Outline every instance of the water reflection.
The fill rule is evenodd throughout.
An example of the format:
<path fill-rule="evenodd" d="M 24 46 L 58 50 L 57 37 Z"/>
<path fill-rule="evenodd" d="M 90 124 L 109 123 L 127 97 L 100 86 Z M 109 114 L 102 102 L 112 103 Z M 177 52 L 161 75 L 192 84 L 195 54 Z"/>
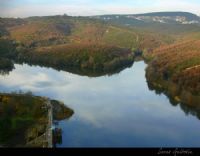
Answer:
<path fill-rule="evenodd" d="M 85 76 L 81 76 L 61 71 L 57 71 L 50 68 L 42 68 L 37 66 L 31 67 L 27 65 L 15 65 L 16 69 L 11 72 L 8 76 L 0 76 L 0 90 L 8 92 L 15 90 L 30 90 L 37 95 L 50 97 L 50 98 L 62 101 L 76 112 L 67 122 L 64 120 L 58 123 L 60 127 L 63 131 L 62 136 L 62 144 L 56 146 L 61 147 L 170 147 L 174 146 L 185 147 L 199 147 L 200 143 L 197 138 L 200 138 L 200 125 L 198 119 L 191 115 L 185 115 L 185 114 L 179 104 L 177 107 L 172 106 L 167 96 L 163 94 L 158 95 L 149 90 L 145 76 L 145 72 L 146 64 L 143 61 L 135 62 L 131 68 L 126 69 L 115 75 L 109 76 L 104 76 L 93 78 Z"/>
<path fill-rule="evenodd" d="M 68 107 L 66 105 L 64 108 L 64 104 L 61 103 L 57 101 L 53 100 L 51 100 L 51 102 L 53 106 L 54 110 L 53 111 L 53 119 L 54 117 L 53 125 L 54 129 L 53 130 L 53 143 L 54 147 L 57 147 L 58 143 L 60 146 L 62 143 L 62 131 L 63 131 L 61 127 L 60 129 L 59 122 L 60 121 L 65 120 L 65 121 L 70 119 L 74 113 L 74 111 Z"/>
<path fill-rule="evenodd" d="M 50 67 L 52 67 L 58 71 L 64 71 L 69 72 L 75 74 L 81 75 L 82 76 L 97 77 L 106 75 L 111 76 L 114 74 L 115 74 L 119 73 L 125 69 L 130 67 L 132 66 L 134 62 L 133 61 L 127 62 L 125 64 L 125 62 L 119 66 L 114 67 L 106 70 L 99 70 L 101 69 L 97 70 L 98 69 L 94 70 L 93 70 L 85 68 L 74 67 L 66 66 L 50 65 L 40 62 L 34 62 L 28 61 L 30 62 L 25 62 L 26 63 L 30 66 L 35 66 L 40 65 L 40 67 L 52 68 Z M 24 61 L 17 60 L 19 61 L 16 61 L 20 64 L 23 64 L 24 62 Z"/>
<path fill-rule="evenodd" d="M 8 75 L 9 73 L 10 72 L 14 69 L 14 65 L 12 61 L 6 58 L 0 57 L 0 75 Z"/>
<path fill-rule="evenodd" d="M 147 80 L 148 88 L 153 91 L 158 95 L 161 95 L 162 93 L 166 95 L 169 99 L 169 100 L 173 107 L 174 106 L 180 106 L 180 108 L 184 111 L 185 115 L 189 115 L 190 114 L 197 117 L 199 120 L 200 118 L 200 103 L 185 103 L 179 102 L 174 99 L 174 96 L 170 95 L 168 92 L 163 89 L 159 87 L 157 87 L 150 82 L 152 81 L 148 81 L 148 77 Z"/>
<path fill-rule="evenodd" d="M 0 70 L 0 75 L 8 75 L 10 71 L 11 70 Z"/>
<path fill-rule="evenodd" d="M 13 67 L 4 69 L 0 69 L 0 75 L 4 75 L 2 76 L 8 75 L 14 68 L 14 64 Z"/>

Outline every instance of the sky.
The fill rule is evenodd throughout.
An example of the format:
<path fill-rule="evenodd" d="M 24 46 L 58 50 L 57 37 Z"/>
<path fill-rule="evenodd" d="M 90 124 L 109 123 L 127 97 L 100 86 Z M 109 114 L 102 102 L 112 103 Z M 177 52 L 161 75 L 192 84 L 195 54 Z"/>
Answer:
<path fill-rule="evenodd" d="M 92 15 L 113 14 L 128 14 L 145 13 L 149 12 L 170 11 L 183 11 L 190 12 L 195 14 L 200 15 L 200 0 L 0 0 L 0 17 L 18 17 L 39 16 L 52 15 L 65 14 L 75 16 L 87 16 Z"/>

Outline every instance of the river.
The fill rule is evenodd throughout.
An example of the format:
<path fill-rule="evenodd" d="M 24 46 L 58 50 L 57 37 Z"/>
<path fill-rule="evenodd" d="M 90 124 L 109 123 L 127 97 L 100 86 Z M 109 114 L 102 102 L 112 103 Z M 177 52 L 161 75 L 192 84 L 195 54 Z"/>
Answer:
<path fill-rule="evenodd" d="M 74 110 L 74 115 L 69 119 L 58 122 L 63 131 L 62 143 L 57 145 L 57 147 L 200 147 L 200 121 L 196 116 L 184 112 L 180 106 L 181 105 L 173 106 L 170 102 L 168 97 L 163 94 L 158 95 L 153 91 L 149 90 L 145 76 L 145 69 L 147 65 L 142 61 L 134 63 L 132 67 L 126 69 L 117 74 L 109 76 L 93 77 L 81 76 L 62 71 L 58 71 L 51 68 L 44 68 L 44 67 L 15 64 L 15 69 L 7 75 L 0 75 L 0 92 L 27 91 L 31 91 L 36 95 L 43 96 L 62 101 L 68 106 Z"/>

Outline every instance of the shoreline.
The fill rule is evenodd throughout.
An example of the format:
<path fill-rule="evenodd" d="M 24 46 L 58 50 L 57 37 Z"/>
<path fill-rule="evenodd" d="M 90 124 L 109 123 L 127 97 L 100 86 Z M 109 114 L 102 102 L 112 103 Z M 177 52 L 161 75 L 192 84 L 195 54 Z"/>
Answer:
<path fill-rule="evenodd" d="M 53 125 L 53 121 L 59 119 L 59 120 L 63 120 L 72 116 L 74 112 L 73 110 L 64 105 L 65 104 L 59 101 L 53 100 L 49 98 L 37 96 L 32 95 L 23 93 L 21 94 L 4 93 L 0 93 L 0 104 L 5 103 L 10 105 L 14 109 L 15 105 L 5 101 L 6 97 L 8 99 L 17 99 L 16 103 L 19 101 L 25 99 L 23 98 L 27 98 L 30 100 L 36 100 L 42 103 L 38 104 L 39 108 L 36 112 L 40 111 L 44 111 L 46 115 L 43 114 L 38 117 L 40 118 L 34 120 L 33 124 L 27 124 L 30 126 L 24 126 L 23 131 L 15 130 L 20 132 L 17 133 L 20 133 L 21 139 L 17 138 L 19 136 L 14 135 L 10 136 L 8 135 L 7 141 L 5 138 L 5 143 L 1 143 L 1 148 L 8 147 L 30 147 L 51 148 L 55 148 L 54 144 L 55 142 L 53 133 L 54 129 Z M 18 118 L 20 117 L 16 111 L 17 115 L 8 117 L 10 120 L 14 121 Z M 24 109 L 23 107 L 26 105 L 34 105 L 33 103 L 29 104 L 25 102 L 25 103 L 21 104 L 21 106 L 18 106 L 18 109 Z M 34 107 L 28 111 L 26 115 L 32 116 L 30 115 L 34 112 L 31 111 L 36 107 L 32 106 L 30 107 Z M 45 121 L 41 123 L 41 119 Z M 26 99 L 23 101 L 27 101 Z M 12 129 L 12 127 L 9 128 Z M 6 135 L 6 130 L 5 133 Z M 15 141 L 17 142 L 12 142 Z"/>

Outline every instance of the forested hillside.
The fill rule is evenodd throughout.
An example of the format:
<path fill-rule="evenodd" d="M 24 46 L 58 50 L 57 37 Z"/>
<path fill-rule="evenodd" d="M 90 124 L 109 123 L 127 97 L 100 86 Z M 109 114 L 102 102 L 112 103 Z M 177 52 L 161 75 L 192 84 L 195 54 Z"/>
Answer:
<path fill-rule="evenodd" d="M 150 53 L 146 53 L 145 57 L 151 60 L 148 68 L 147 69 L 147 77 L 150 83 L 156 88 L 162 88 L 175 98 L 177 101 L 181 101 L 184 103 L 197 104 L 200 100 L 200 40 L 190 40 L 183 42 L 179 43 L 168 46 L 164 46 L 156 49 Z"/>
<path fill-rule="evenodd" d="M 167 40 L 164 36 L 160 36 L 149 32 L 144 32 L 138 29 L 130 28 L 119 26 L 114 26 L 108 23 L 102 21 L 84 17 L 57 16 L 48 16 L 46 17 L 32 17 L 24 19 L 19 20 L 10 19 L 10 21 L 7 19 L 9 22 L 2 20 L 2 23 L 13 23 L 11 24 L 2 24 L 6 30 L 8 34 L 7 36 L 12 39 L 16 41 L 19 45 L 31 48 L 45 46 L 61 44 L 80 43 L 101 43 L 123 47 L 128 48 L 136 47 L 139 45 L 145 48 L 149 48 L 142 43 L 145 42 L 145 39 L 148 38 L 149 45 L 157 46 L 161 43 L 169 42 L 169 35 Z"/>

